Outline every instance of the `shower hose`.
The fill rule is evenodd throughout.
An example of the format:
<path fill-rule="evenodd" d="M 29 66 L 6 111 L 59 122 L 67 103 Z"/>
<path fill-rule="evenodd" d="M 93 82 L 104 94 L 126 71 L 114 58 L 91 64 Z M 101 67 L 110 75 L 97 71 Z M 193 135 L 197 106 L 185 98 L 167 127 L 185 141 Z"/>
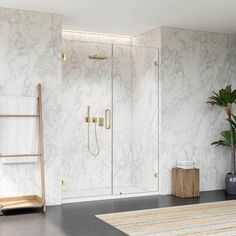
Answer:
<path fill-rule="evenodd" d="M 95 138 L 97 150 L 96 152 L 92 152 L 92 150 L 90 148 L 90 125 L 88 122 L 88 150 L 91 155 L 95 157 L 97 157 L 99 154 L 100 150 L 98 141 L 97 130 L 97 126 L 95 121 L 94 124 Z"/>

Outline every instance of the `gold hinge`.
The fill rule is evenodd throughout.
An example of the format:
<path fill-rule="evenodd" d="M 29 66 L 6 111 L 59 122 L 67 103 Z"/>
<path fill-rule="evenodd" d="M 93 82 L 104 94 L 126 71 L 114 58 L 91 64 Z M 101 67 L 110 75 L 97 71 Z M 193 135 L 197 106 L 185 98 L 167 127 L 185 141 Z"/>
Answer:
<path fill-rule="evenodd" d="M 158 61 L 154 61 L 154 65 L 157 66 L 159 66 L 159 61 L 157 60 Z"/>
<path fill-rule="evenodd" d="M 158 178 L 159 174 L 158 173 L 154 173 L 154 177 L 157 178 Z"/>
<path fill-rule="evenodd" d="M 64 52 L 62 52 L 62 60 L 65 61 L 67 60 L 66 53 Z"/>
<path fill-rule="evenodd" d="M 61 181 L 61 185 L 63 186 L 67 185 L 66 184 L 65 178 L 62 178 Z"/>

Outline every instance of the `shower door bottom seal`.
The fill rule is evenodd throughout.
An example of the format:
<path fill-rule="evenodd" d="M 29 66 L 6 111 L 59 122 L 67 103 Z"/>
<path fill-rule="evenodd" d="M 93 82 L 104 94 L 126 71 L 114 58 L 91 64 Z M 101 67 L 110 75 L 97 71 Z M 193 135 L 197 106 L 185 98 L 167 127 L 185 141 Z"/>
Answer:
<path fill-rule="evenodd" d="M 73 203 L 84 202 L 95 201 L 108 200 L 117 199 L 128 198 L 137 197 L 152 196 L 156 196 L 160 195 L 159 192 L 149 192 L 147 193 L 139 193 L 131 194 L 113 195 L 100 196 L 84 197 L 74 197 L 70 198 L 62 199 L 62 204 Z"/>

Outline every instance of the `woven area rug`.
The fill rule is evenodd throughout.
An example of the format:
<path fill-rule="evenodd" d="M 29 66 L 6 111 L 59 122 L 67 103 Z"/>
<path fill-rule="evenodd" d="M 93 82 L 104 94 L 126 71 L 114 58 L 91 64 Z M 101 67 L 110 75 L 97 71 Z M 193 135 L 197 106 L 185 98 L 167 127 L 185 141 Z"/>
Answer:
<path fill-rule="evenodd" d="M 208 235 L 225 236 L 236 236 L 236 200 L 231 201 L 226 201 L 180 206 L 146 210 L 117 213 L 98 215 L 96 217 L 118 229 L 128 235 L 133 236 L 175 236 L 179 235 L 190 236 Z"/>

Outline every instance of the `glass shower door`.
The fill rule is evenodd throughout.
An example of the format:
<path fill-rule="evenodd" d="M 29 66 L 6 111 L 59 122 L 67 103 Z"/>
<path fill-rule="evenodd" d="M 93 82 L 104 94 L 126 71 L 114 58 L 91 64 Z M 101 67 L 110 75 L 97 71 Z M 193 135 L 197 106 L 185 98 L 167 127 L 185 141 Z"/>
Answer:
<path fill-rule="evenodd" d="M 158 60 L 158 48 L 136 47 L 117 45 L 113 45 L 113 194 L 144 193 L 158 190 L 158 105 L 159 90 L 158 87 L 158 75 L 159 71 Z"/>
<path fill-rule="evenodd" d="M 62 144 L 63 188 L 63 199 L 104 195 L 110 195 L 112 192 L 112 169 L 111 146 L 112 139 L 110 126 L 111 124 L 111 118 L 108 113 L 111 109 L 112 91 L 112 80 L 111 75 L 112 49 L 111 44 L 93 43 L 68 40 L 63 40 L 63 50 L 66 56 L 66 61 L 63 61 L 62 101 Z"/>

